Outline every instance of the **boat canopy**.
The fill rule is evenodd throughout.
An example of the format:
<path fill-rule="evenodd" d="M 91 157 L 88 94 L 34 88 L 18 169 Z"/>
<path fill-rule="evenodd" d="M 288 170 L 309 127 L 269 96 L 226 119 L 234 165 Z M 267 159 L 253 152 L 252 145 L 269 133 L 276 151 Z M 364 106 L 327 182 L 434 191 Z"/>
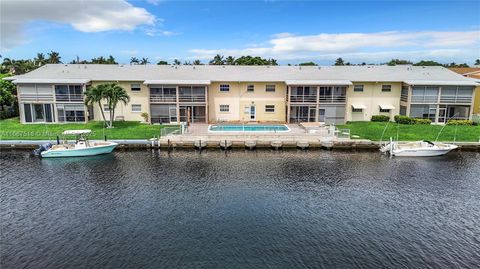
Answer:
<path fill-rule="evenodd" d="M 63 135 L 75 135 L 90 134 L 91 132 L 91 130 L 67 130 L 63 132 Z"/>

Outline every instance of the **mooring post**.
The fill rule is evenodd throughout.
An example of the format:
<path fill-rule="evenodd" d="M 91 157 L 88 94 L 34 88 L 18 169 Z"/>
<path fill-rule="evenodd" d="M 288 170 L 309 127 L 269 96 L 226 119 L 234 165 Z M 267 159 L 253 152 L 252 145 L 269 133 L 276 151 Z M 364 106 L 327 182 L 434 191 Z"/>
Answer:
<path fill-rule="evenodd" d="M 58 146 L 60 144 L 60 140 L 58 135 L 56 136 L 57 144 Z"/>

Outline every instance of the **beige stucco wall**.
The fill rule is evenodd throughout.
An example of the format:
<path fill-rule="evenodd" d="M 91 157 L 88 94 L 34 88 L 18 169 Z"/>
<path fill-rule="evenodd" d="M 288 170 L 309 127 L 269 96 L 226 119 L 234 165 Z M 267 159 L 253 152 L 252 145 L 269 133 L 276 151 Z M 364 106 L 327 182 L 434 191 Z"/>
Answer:
<path fill-rule="evenodd" d="M 143 84 L 143 81 L 123 81 L 119 82 L 114 82 L 116 83 L 125 89 L 130 97 L 130 102 L 125 105 L 121 101 L 117 106 L 115 112 L 115 117 L 123 116 L 125 121 L 143 121 L 143 118 L 140 116 L 142 112 L 146 112 L 150 114 L 149 99 L 149 90 L 148 86 Z M 98 105 L 94 105 L 94 120 L 98 121 L 102 120 L 102 116 L 100 111 Z M 142 89 L 139 91 L 131 91 L 131 84 L 135 83 L 140 84 Z M 132 104 L 141 104 L 141 112 L 132 112 Z M 110 81 L 93 81 L 90 85 L 94 86 L 105 83 L 113 83 Z M 105 115 L 108 121 L 109 112 L 105 112 Z M 103 101 L 102 105 L 106 103 Z"/>
<path fill-rule="evenodd" d="M 473 113 L 476 114 L 480 114 L 480 86 L 478 87 L 476 87 L 475 91 L 474 95 L 475 94 Z"/>
<path fill-rule="evenodd" d="M 273 82 L 214 82 L 209 87 L 208 92 L 209 122 L 226 121 L 250 121 L 250 114 L 245 112 L 247 107 L 251 105 L 255 105 L 256 111 L 256 122 L 270 122 L 274 121 L 281 122 L 286 122 L 286 87 L 285 83 Z M 220 84 L 230 84 L 230 92 L 220 92 Z M 230 112 L 220 112 L 220 105 L 230 105 Z M 275 105 L 275 112 L 265 112 L 265 105 Z M 265 85 L 275 85 L 275 92 L 266 92 Z M 254 85 L 254 92 L 248 92 L 247 90 L 247 85 Z"/>
<path fill-rule="evenodd" d="M 346 119 L 346 121 L 370 121 L 372 115 L 389 115 L 392 121 L 394 116 L 399 114 L 401 89 L 402 84 L 393 82 L 382 82 L 378 83 L 366 82 L 354 82 L 353 85 L 364 85 L 364 89 L 363 92 L 354 92 L 354 86 L 350 86 L 347 90 Z M 381 103 L 383 105 L 391 105 L 396 108 L 392 110 L 389 113 L 379 113 Z M 352 104 L 363 105 L 367 108 L 360 112 L 352 113 Z M 382 92 L 382 85 L 392 85 L 391 92 Z"/>

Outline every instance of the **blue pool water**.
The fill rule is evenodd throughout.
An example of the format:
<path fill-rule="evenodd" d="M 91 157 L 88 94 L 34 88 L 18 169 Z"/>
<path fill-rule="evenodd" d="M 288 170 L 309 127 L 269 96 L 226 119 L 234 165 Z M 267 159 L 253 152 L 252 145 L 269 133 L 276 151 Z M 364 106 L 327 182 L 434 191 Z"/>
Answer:
<path fill-rule="evenodd" d="M 228 124 L 224 125 L 210 125 L 209 127 L 209 131 L 214 132 L 287 132 L 291 130 L 287 126 L 283 124 L 271 125 L 239 125 Z"/>

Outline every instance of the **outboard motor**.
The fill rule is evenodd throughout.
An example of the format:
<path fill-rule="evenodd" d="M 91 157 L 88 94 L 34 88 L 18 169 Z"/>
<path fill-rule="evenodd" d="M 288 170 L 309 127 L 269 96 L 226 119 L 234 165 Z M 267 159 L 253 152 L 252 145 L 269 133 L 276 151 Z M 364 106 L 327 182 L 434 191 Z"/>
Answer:
<path fill-rule="evenodd" d="M 39 146 L 39 148 L 33 151 L 34 155 L 38 155 L 37 156 L 41 154 L 41 152 L 45 151 L 51 148 L 52 146 L 52 144 L 48 142 L 48 143 L 43 144 Z"/>

